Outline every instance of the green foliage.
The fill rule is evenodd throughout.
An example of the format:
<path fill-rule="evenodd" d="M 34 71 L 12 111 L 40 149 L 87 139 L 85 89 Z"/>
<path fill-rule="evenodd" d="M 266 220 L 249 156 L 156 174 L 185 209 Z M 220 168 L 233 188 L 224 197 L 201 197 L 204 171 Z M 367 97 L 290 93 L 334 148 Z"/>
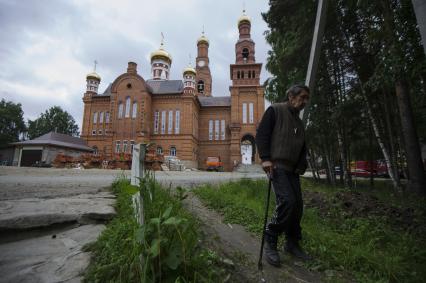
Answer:
<path fill-rule="evenodd" d="M 19 140 L 19 135 L 26 130 L 26 128 L 23 117 L 23 111 L 20 102 L 16 104 L 10 101 L 5 101 L 3 98 L 0 102 L 0 148 L 6 146 L 10 143 L 15 142 Z"/>
<path fill-rule="evenodd" d="M 181 201 L 159 186 L 149 173 L 145 178 L 141 179 L 140 187 L 131 186 L 126 178 L 120 178 L 114 182 L 112 188 L 117 197 L 117 217 L 110 222 L 99 238 L 97 242 L 89 247 L 93 254 L 93 258 L 85 277 L 85 282 L 220 282 L 224 275 L 218 258 L 210 256 L 213 252 L 206 249 L 202 249 L 199 244 L 199 232 L 197 220 L 182 207 Z M 144 201 L 144 225 L 139 226 L 134 216 L 134 212 L 131 202 L 132 195 L 141 191 Z"/>
<path fill-rule="evenodd" d="M 337 193 L 347 191 L 341 188 L 331 188 L 324 184 L 319 184 L 302 178 L 302 189 L 311 192 L 319 193 L 326 201 L 326 206 L 321 213 L 317 207 L 305 208 L 302 223 L 304 245 L 309 252 L 315 256 L 315 260 L 306 265 L 313 270 L 323 271 L 331 282 L 337 282 L 339 273 L 350 274 L 359 282 L 421 282 L 426 275 L 424 265 L 426 258 L 425 236 L 415 231 L 411 233 L 393 227 L 388 224 L 388 215 L 360 217 L 348 217 L 342 209 L 342 205 L 335 197 Z M 243 225 L 260 236 L 263 223 L 262 219 L 267 185 L 266 181 L 245 181 L 224 184 L 216 188 L 205 186 L 194 191 L 207 205 L 224 213 L 225 221 Z M 387 187 L 386 202 L 401 203 L 401 196 L 391 196 Z M 424 200 L 416 199 L 418 207 L 424 207 Z M 407 208 L 414 204 L 405 202 Z M 362 189 L 364 194 L 373 192 L 366 192 Z M 381 186 L 380 191 L 385 190 Z M 274 207 L 273 201 L 270 206 Z"/>
<path fill-rule="evenodd" d="M 63 110 L 60 106 L 54 106 L 47 110 L 41 114 L 37 119 L 32 121 L 28 119 L 28 133 L 30 140 L 40 136 L 52 131 L 59 133 L 66 134 L 74 136 L 79 136 L 79 131 L 78 126 L 72 116 L 68 112 Z"/>

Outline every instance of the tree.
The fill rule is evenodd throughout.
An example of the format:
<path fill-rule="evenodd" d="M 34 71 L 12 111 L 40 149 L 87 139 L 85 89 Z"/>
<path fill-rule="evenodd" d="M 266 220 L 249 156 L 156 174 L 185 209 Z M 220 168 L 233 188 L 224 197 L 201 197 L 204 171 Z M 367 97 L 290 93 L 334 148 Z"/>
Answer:
<path fill-rule="evenodd" d="M 0 102 L 0 148 L 6 146 L 10 143 L 18 141 L 21 133 L 25 132 L 26 128 L 23 117 L 23 111 L 20 102 L 16 104 L 10 101 L 5 101 L 3 98 Z"/>
<path fill-rule="evenodd" d="M 74 119 L 68 112 L 64 111 L 61 107 L 57 106 L 53 106 L 48 110 L 41 114 L 37 119 L 32 121 L 28 119 L 28 133 L 30 140 L 40 136 L 52 131 L 59 133 L 75 136 L 79 136 L 79 129 Z"/>

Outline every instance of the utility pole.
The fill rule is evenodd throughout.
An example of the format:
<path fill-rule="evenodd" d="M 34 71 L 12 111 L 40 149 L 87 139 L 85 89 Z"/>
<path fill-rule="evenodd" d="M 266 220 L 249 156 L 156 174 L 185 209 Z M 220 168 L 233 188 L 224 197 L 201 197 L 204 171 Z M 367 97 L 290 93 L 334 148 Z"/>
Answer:
<path fill-rule="evenodd" d="M 424 0 L 412 0 L 413 8 L 416 16 L 419 29 L 424 50 L 426 56 L 426 1 Z"/>
<path fill-rule="evenodd" d="M 318 5 L 315 24 L 313 38 L 312 42 L 309 62 L 306 77 L 305 83 L 310 89 L 312 96 L 315 82 L 321 51 L 322 43 L 326 22 L 327 0 L 319 0 Z M 309 109 L 309 104 L 305 107 L 306 111 L 302 110 L 300 113 L 300 117 L 306 125 L 307 113 Z"/>

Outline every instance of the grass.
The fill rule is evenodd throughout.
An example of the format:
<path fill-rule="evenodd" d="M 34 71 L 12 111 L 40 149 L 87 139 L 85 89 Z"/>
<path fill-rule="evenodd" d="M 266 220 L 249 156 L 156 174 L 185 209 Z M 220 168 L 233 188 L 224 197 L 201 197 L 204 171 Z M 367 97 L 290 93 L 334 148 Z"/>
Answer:
<path fill-rule="evenodd" d="M 96 242 L 85 247 L 85 249 L 92 252 L 92 259 L 83 279 L 87 282 L 220 282 L 225 275 L 225 269 L 221 266 L 220 259 L 213 251 L 203 248 L 200 244 L 199 226 L 197 220 L 188 212 L 184 209 L 179 199 L 173 196 L 166 190 L 156 185 L 144 210 L 145 214 L 145 224 L 141 226 L 136 222 L 131 201 L 132 195 L 139 191 L 138 187 L 130 185 L 128 180 L 122 178 L 113 183 L 112 190 L 117 196 L 116 208 L 117 216 L 109 223 Z"/>
<path fill-rule="evenodd" d="M 302 222 L 303 234 L 303 243 L 306 249 L 315 257 L 314 261 L 307 263 L 307 267 L 314 270 L 323 271 L 330 281 L 334 282 L 338 280 L 340 274 L 347 274 L 359 282 L 422 282 L 426 276 L 426 257 L 425 234 L 414 231 L 408 232 L 393 226 L 388 222 L 387 215 L 356 217 L 347 214 L 335 197 L 336 194 L 344 192 L 343 188 L 331 188 L 324 184 L 318 184 L 306 179 L 302 179 L 302 190 L 319 193 L 326 202 L 326 213 L 314 207 L 305 209 Z M 244 225 L 249 230 L 260 236 L 262 229 L 267 185 L 265 181 L 241 180 L 243 181 L 224 184 L 218 187 L 204 186 L 194 191 L 208 206 L 221 212 L 227 222 Z M 393 199 L 394 203 L 399 203 L 418 208 L 423 207 L 423 211 L 416 215 L 424 215 L 425 201 L 421 199 L 413 200 Z M 270 216 L 275 204 L 272 199 L 271 206 Z M 392 198 L 389 193 L 385 198 Z M 380 193 L 384 195 L 382 187 Z"/>

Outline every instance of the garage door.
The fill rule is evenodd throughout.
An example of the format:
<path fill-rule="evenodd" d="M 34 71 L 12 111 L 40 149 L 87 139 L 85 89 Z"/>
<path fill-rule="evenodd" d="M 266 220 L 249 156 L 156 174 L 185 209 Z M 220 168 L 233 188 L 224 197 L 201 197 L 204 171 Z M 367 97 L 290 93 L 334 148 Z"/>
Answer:
<path fill-rule="evenodd" d="M 37 162 L 41 162 L 42 156 L 42 150 L 23 150 L 22 153 L 20 166 L 28 167 L 31 166 Z"/>

